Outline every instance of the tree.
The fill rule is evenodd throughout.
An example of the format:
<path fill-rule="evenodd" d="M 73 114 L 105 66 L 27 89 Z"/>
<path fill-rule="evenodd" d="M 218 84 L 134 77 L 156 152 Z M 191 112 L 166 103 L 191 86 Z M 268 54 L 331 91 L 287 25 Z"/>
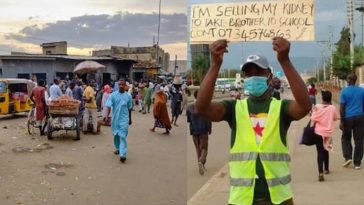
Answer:
<path fill-rule="evenodd" d="M 363 65 L 364 63 L 364 49 L 363 45 L 360 46 L 355 48 L 354 59 L 354 64 L 355 68 L 357 66 Z"/>
<path fill-rule="evenodd" d="M 316 77 L 312 77 L 308 79 L 307 79 L 306 83 L 307 81 L 307 84 L 315 84 L 317 82 L 317 78 Z"/>
<path fill-rule="evenodd" d="M 333 74 L 337 76 L 341 79 L 345 79 L 348 74 L 354 72 L 351 70 L 350 61 L 350 32 L 349 28 L 344 27 L 341 31 L 341 36 L 339 40 L 335 45 L 336 45 L 336 51 L 333 55 Z M 364 47 L 362 46 L 356 46 L 354 49 L 354 61 L 353 65 L 354 69 L 356 67 L 364 64 Z"/>
<path fill-rule="evenodd" d="M 349 28 L 348 28 L 343 27 L 341 31 L 341 36 L 339 40 L 335 45 L 336 45 L 336 50 L 333 54 L 333 74 L 337 76 L 337 77 L 341 79 L 345 79 L 347 75 L 348 74 L 352 72 L 351 70 L 350 61 L 350 32 Z M 358 60 L 355 61 L 355 55 L 354 57 L 354 62 L 358 62 Z M 355 63 L 354 66 L 355 68 Z"/>
<path fill-rule="evenodd" d="M 351 72 L 350 63 L 350 55 L 345 55 L 339 52 L 335 52 L 333 55 L 333 72 L 337 77 L 341 79 L 345 79 L 347 75 L 347 74 Z"/>
<path fill-rule="evenodd" d="M 199 54 L 192 62 L 192 75 L 195 83 L 197 81 L 198 85 L 200 83 L 207 72 L 210 66 L 210 61 L 209 56 L 203 55 L 204 54 Z"/>
<path fill-rule="evenodd" d="M 350 55 L 350 32 L 349 28 L 344 28 L 346 27 L 342 28 L 341 33 L 340 31 L 341 36 L 339 40 L 335 45 L 337 46 L 337 52 L 338 52 L 344 55 Z"/>

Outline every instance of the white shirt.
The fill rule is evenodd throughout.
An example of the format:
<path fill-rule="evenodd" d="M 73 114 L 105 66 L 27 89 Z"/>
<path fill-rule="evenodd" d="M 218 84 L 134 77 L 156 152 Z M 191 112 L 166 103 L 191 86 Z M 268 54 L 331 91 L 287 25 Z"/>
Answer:
<path fill-rule="evenodd" d="M 68 96 L 73 98 L 73 94 L 72 90 L 68 87 L 66 90 L 65 94 Z"/>

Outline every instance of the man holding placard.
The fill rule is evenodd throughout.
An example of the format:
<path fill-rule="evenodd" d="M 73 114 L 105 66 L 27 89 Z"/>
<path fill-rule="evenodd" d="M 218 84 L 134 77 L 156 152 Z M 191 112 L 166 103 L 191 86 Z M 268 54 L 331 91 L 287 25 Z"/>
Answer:
<path fill-rule="evenodd" d="M 228 122 L 231 128 L 231 142 L 229 168 L 231 181 L 229 203 L 236 205 L 267 204 L 293 204 L 293 194 L 290 184 L 291 180 L 290 167 L 290 158 L 287 143 L 287 132 L 291 122 L 303 118 L 312 109 L 305 84 L 295 69 L 289 58 L 290 42 L 281 37 L 273 37 L 273 49 L 277 54 L 277 59 L 281 66 L 291 87 L 295 100 L 279 100 L 272 98 L 269 86 L 272 76 L 267 59 L 258 55 L 251 55 L 241 67 L 244 80 L 244 88 L 248 90 L 250 94 L 249 99 L 237 100 L 228 100 L 220 102 L 212 102 L 214 87 L 228 44 L 227 40 L 218 40 L 210 45 L 212 60 L 211 66 L 201 84 L 196 103 L 195 112 L 209 120 L 217 122 L 224 120 Z"/>

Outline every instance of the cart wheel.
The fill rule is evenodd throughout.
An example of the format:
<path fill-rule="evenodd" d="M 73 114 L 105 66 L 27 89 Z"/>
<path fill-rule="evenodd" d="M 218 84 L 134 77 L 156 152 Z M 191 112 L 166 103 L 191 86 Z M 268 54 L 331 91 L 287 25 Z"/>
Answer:
<path fill-rule="evenodd" d="M 49 119 L 47 131 L 47 136 L 48 140 L 52 140 L 53 139 L 52 134 L 53 129 L 52 131 L 52 129 L 51 120 Z"/>
<path fill-rule="evenodd" d="M 75 140 L 80 140 L 80 129 L 78 128 L 76 128 L 76 136 Z"/>
<path fill-rule="evenodd" d="M 76 138 L 73 140 L 80 140 L 80 122 L 79 118 L 76 118 Z"/>
<path fill-rule="evenodd" d="M 30 120 L 27 121 L 27 126 L 28 134 L 31 135 L 34 133 L 34 127 Z"/>
<path fill-rule="evenodd" d="M 34 125 L 35 121 L 34 116 L 34 109 L 32 109 L 28 114 L 27 126 L 28 134 L 31 135 L 34 133 Z"/>

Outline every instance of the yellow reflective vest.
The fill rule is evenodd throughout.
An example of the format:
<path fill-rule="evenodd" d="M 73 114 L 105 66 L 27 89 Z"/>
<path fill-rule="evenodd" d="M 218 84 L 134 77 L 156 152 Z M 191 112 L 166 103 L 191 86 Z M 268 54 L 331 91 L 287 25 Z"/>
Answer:
<path fill-rule="evenodd" d="M 272 204 L 279 204 L 293 197 L 293 195 L 290 184 L 291 179 L 290 170 L 290 158 L 288 148 L 282 142 L 279 129 L 280 122 L 281 100 L 272 99 L 262 136 L 261 144 L 257 144 L 254 130 L 249 116 L 247 99 L 237 101 L 235 106 L 236 132 L 235 141 L 230 150 L 230 159 L 229 163 L 230 177 L 230 190 L 229 203 L 236 205 L 250 205 L 253 203 L 256 172 L 256 159 L 259 156 L 263 166 Z"/>

